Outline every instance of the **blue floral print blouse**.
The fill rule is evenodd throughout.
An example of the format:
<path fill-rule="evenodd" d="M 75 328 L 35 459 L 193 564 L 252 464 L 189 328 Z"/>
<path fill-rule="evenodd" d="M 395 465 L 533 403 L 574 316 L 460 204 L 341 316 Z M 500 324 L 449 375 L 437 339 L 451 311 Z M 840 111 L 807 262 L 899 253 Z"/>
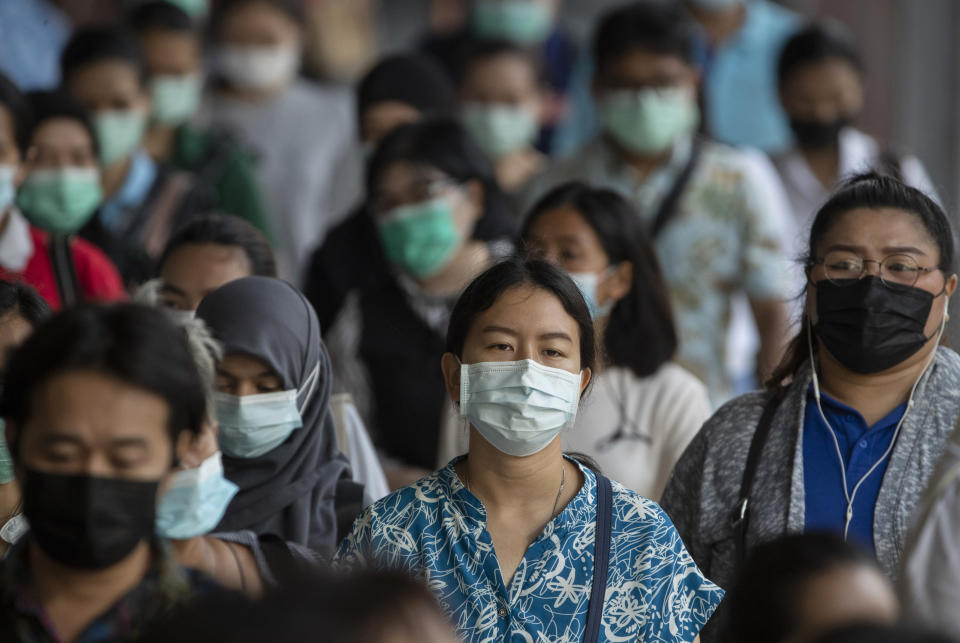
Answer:
<path fill-rule="evenodd" d="M 586 480 L 578 493 L 530 546 L 507 587 L 504 583 L 486 522 L 485 506 L 462 484 L 453 467 L 463 455 L 439 471 L 374 503 L 359 516 L 347 538 L 341 543 L 336 558 L 337 567 L 370 566 L 405 570 L 426 580 L 465 641 L 579 641 L 583 637 L 592 586 L 596 511 L 596 478 L 593 472 L 578 464 Z M 612 541 L 600 641 L 692 642 L 718 605 L 724 593 L 700 573 L 666 514 L 655 504 L 613 481 Z"/>

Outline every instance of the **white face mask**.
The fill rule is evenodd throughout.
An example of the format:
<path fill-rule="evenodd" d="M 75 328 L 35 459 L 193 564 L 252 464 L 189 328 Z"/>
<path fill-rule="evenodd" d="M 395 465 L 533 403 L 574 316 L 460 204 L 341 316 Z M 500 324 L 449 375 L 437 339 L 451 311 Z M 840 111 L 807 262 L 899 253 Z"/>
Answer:
<path fill-rule="evenodd" d="M 258 46 L 234 46 L 226 45 L 219 48 L 216 55 L 216 67 L 220 74 L 231 86 L 241 89 L 263 90 L 284 85 L 296 76 L 300 65 L 300 50 L 292 45 Z"/>
<path fill-rule="evenodd" d="M 564 429 L 574 424 L 580 397 L 581 375 L 561 369 L 544 366 L 530 359 L 512 362 L 486 362 L 461 365 L 460 402 L 460 416 L 467 419 L 489 443 L 506 454 L 520 457 L 534 454 L 542 450 Z"/>

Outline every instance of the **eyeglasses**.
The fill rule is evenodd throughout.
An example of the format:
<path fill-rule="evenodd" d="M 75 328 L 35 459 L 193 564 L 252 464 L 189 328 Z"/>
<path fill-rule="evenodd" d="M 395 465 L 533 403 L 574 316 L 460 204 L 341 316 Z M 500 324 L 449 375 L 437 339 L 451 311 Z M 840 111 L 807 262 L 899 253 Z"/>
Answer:
<path fill-rule="evenodd" d="M 860 279 L 866 274 L 867 264 L 872 263 L 878 264 L 880 280 L 886 285 L 913 286 L 923 274 L 935 271 L 938 267 L 921 267 L 914 257 L 904 254 L 892 254 L 879 261 L 864 259 L 852 251 L 836 250 L 827 253 L 822 259 L 812 261 L 811 265 L 823 265 L 826 279 L 835 285 L 842 286 L 852 285 L 855 281 Z"/>

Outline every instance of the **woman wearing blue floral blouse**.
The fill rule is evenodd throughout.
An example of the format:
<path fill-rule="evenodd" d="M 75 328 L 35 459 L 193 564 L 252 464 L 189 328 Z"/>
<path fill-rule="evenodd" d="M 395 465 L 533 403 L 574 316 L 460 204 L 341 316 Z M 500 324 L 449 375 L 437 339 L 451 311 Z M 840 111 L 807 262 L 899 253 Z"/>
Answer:
<path fill-rule="evenodd" d="M 580 397 L 588 386 L 595 360 L 594 330 L 589 312 L 575 284 L 560 270 L 544 262 L 515 260 L 498 264 L 477 278 L 463 293 L 452 314 L 442 366 L 448 391 L 469 427 L 469 455 L 457 458 L 443 469 L 373 504 L 357 520 L 336 554 L 340 567 L 363 565 L 404 569 L 424 577 L 447 611 L 465 641 L 630 641 L 687 643 L 694 641 L 722 598 L 722 591 L 700 573 L 661 507 L 562 454 L 560 432 L 574 423 Z"/>

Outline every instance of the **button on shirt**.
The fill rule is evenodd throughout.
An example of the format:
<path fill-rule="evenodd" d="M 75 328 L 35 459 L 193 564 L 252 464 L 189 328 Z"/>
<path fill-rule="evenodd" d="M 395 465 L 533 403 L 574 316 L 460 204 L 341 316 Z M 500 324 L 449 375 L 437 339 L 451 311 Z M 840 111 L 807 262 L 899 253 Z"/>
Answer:
<path fill-rule="evenodd" d="M 803 462 L 805 505 L 805 531 L 818 531 L 843 532 L 847 508 L 837 449 L 831 434 L 831 427 L 836 436 L 845 463 L 844 467 L 848 489 L 851 494 L 859 481 L 877 462 L 889 447 L 898 423 L 903 416 L 907 404 L 901 404 L 870 428 L 859 412 L 821 392 L 821 405 L 830 427 L 825 424 L 819 413 L 812 386 L 808 393 L 803 434 Z M 853 517 L 849 528 L 848 539 L 864 547 L 867 551 L 874 552 L 873 529 L 874 509 L 889 457 L 883 459 L 861 485 L 854 498 Z"/>
<path fill-rule="evenodd" d="M 486 521 L 484 505 L 464 487 L 453 468 L 460 457 L 436 473 L 373 504 L 357 520 L 350 535 L 341 544 L 336 561 L 341 568 L 367 564 L 402 569 L 424 577 L 465 641 L 575 641 L 583 638 L 592 585 L 596 510 L 596 477 L 581 466 L 585 481 L 579 492 L 528 548 L 509 585 L 505 586 Z M 700 574 L 666 514 L 655 504 L 614 482 L 611 553 L 600 641 L 690 642 L 716 609 L 724 592 Z"/>

